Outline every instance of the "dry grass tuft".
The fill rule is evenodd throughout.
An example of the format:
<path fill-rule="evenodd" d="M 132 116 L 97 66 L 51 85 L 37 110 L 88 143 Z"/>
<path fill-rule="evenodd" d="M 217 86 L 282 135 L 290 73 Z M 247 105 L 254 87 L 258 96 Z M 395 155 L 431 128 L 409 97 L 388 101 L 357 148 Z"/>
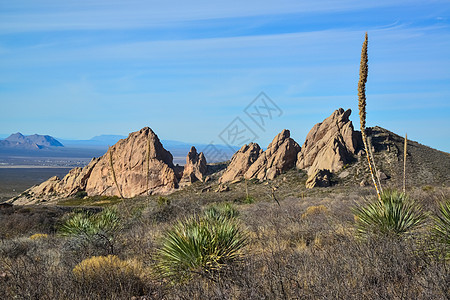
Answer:
<path fill-rule="evenodd" d="M 39 239 L 43 239 L 48 238 L 48 234 L 37 233 L 30 236 L 31 241 L 32 240 Z"/>
<path fill-rule="evenodd" d="M 128 277 L 140 277 L 143 272 L 141 267 L 134 261 L 125 261 L 121 259 L 114 255 L 110 255 L 106 256 L 94 256 L 86 259 L 81 262 L 74 267 L 73 272 L 74 276 L 79 280 L 86 281 L 97 281 L 100 277 L 105 276 L 110 276 L 115 278 Z"/>
<path fill-rule="evenodd" d="M 327 207 L 323 205 L 318 205 L 316 206 L 309 206 L 306 210 L 306 212 L 302 214 L 301 218 L 304 219 L 308 218 L 309 217 L 318 215 L 322 214 L 326 214 L 329 212 Z"/>

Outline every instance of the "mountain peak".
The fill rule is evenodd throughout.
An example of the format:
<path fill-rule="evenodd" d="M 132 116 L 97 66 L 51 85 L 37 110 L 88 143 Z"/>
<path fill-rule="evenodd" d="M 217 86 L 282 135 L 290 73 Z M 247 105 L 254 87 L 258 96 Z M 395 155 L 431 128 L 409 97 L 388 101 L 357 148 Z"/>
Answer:
<path fill-rule="evenodd" d="M 4 140 L 12 141 L 10 142 L 23 141 L 25 138 L 26 137 L 19 132 L 12 134 Z"/>
<path fill-rule="evenodd" d="M 54 138 L 48 135 L 40 135 L 36 134 L 27 136 L 25 136 L 19 132 L 12 134 L 4 140 L 0 142 L 0 147 L 31 149 L 40 149 L 48 147 L 64 147 L 63 144 Z"/>

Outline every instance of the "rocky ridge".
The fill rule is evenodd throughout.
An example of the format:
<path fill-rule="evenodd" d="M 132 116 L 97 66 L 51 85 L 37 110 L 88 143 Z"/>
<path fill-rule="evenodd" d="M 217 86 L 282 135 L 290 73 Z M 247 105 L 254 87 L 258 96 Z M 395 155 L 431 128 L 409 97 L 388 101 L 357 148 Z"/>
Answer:
<path fill-rule="evenodd" d="M 327 173 L 319 171 L 337 172 L 345 166 L 355 160 L 355 155 L 362 146 L 361 133 L 354 130 L 353 125 L 349 118 L 352 110 L 349 109 L 345 111 L 340 107 L 321 123 L 317 123 L 309 132 L 298 156 L 296 165 L 298 169 L 303 169 L 308 171 L 308 176 L 307 187 L 324 186 L 329 185 L 329 183 L 325 183 L 324 178 L 330 177 L 323 175 Z"/>
<path fill-rule="evenodd" d="M 202 183 L 193 189 L 200 188 L 200 192 L 213 191 L 225 192 L 233 188 L 228 184 L 238 182 L 243 178 L 261 181 L 273 180 L 281 174 L 295 168 L 305 170 L 308 175 L 306 188 L 324 187 L 336 184 L 370 184 L 370 179 L 363 153 L 360 133 L 355 131 L 349 118 L 351 110 L 338 109 L 322 122 L 317 124 L 309 131 L 302 148 L 291 138 L 289 130 L 284 130 L 276 136 L 264 152 L 256 142 L 243 146 L 233 156 L 229 164 L 207 165 L 204 155 L 192 147 L 186 158 L 186 166 L 174 166 L 171 153 L 164 148 L 155 133 L 147 127 L 133 133 L 113 146 L 103 156 L 93 159 L 85 168 L 74 168 L 62 179 L 54 177 L 39 185 L 29 189 L 19 197 L 14 199 L 14 204 L 28 204 L 74 196 L 81 191 L 90 196 L 98 195 L 131 197 L 150 194 L 165 194 L 173 192 L 178 188 L 190 185 L 196 181 L 208 182 L 207 186 Z M 408 140 L 407 167 L 410 175 L 424 184 L 432 184 L 435 182 L 449 182 L 450 155 L 421 145 Z M 392 183 L 402 177 L 400 173 L 403 156 L 402 138 L 382 128 L 376 127 L 367 129 L 370 144 L 374 151 L 375 161 L 380 172 L 382 181 Z M 431 171 L 429 165 L 438 161 Z"/>
<path fill-rule="evenodd" d="M 223 174 L 219 179 L 219 183 L 230 182 L 242 178 L 247 171 L 254 162 L 260 157 L 263 152 L 259 145 L 256 143 L 251 143 L 243 146 L 235 153 L 231 159 L 230 163 L 227 168 Z"/>
<path fill-rule="evenodd" d="M 13 200 L 14 204 L 35 203 L 43 200 L 47 201 L 56 198 L 63 198 L 73 196 L 80 191 L 84 191 L 90 196 L 98 195 L 132 197 L 139 195 L 156 193 L 163 194 L 171 192 L 178 187 L 178 180 L 174 171 L 173 158 L 169 151 L 165 150 L 154 132 L 150 128 L 146 127 L 137 132 L 133 132 L 126 139 L 122 139 L 114 145 L 101 157 L 95 158 L 84 168 L 74 168 L 62 179 L 54 177 L 25 191 L 21 196 Z"/>
<path fill-rule="evenodd" d="M 247 179 L 255 178 L 261 180 L 271 180 L 273 179 L 282 172 L 290 169 L 295 166 L 297 155 L 300 150 L 300 146 L 290 137 L 290 131 L 285 129 L 276 136 L 266 149 L 247 170 L 243 176 Z"/>
<path fill-rule="evenodd" d="M 186 158 L 186 162 L 180 182 L 180 186 L 189 185 L 196 181 L 203 181 L 206 175 L 207 171 L 207 162 L 203 152 L 197 153 L 196 147 L 191 147 L 190 151 Z"/>

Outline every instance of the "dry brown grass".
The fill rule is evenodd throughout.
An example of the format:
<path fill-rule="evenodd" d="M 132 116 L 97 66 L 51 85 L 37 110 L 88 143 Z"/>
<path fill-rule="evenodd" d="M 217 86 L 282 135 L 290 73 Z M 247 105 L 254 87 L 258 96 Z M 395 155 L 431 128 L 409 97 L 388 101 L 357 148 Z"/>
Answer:
<path fill-rule="evenodd" d="M 426 251 L 428 227 L 423 228 L 420 233 L 407 240 L 371 237 L 363 241 L 355 237 L 353 216 L 350 209 L 355 203 L 361 201 L 361 196 L 371 194 L 368 188 L 345 188 L 318 189 L 301 197 L 303 187 L 294 188 L 296 175 L 288 172 L 284 181 L 282 177 L 277 191 L 281 206 L 272 201 L 267 186 L 250 182 L 248 186 L 250 193 L 264 195 L 252 204 L 241 204 L 238 200 L 234 205 L 238 210 L 241 223 L 249 233 L 249 246 L 242 261 L 230 265 L 212 278 L 196 278 L 183 284 L 170 284 L 153 275 L 152 269 L 156 263 L 155 256 L 164 232 L 182 217 L 201 213 L 203 209 L 232 195 L 245 196 L 245 183 L 234 185 L 230 193 L 180 193 L 167 196 L 168 202 L 159 206 L 156 197 L 140 198 L 117 205 L 125 221 L 124 228 L 117 237 L 115 253 L 124 262 L 136 260 L 147 275 L 144 280 L 139 276 L 124 276 L 124 284 L 118 285 L 109 272 L 100 272 L 101 284 L 90 284 L 74 276 L 73 269 L 84 260 L 105 254 L 101 248 L 76 248 L 76 240 L 63 238 L 50 234 L 48 238 L 32 240 L 28 238 L 33 232 L 27 232 L 23 238 L 3 239 L 0 243 L 0 299 L 128 299 L 134 296 L 144 296 L 150 299 L 388 299 L 444 299 L 448 294 L 449 262 L 429 256 Z M 431 213 L 435 212 L 442 193 L 447 193 L 448 189 L 435 187 L 431 190 L 424 191 L 420 188 L 411 190 L 412 196 L 423 204 L 424 208 Z M 127 211 L 120 208 L 127 204 Z M 38 232 L 52 233 L 42 229 Z"/>

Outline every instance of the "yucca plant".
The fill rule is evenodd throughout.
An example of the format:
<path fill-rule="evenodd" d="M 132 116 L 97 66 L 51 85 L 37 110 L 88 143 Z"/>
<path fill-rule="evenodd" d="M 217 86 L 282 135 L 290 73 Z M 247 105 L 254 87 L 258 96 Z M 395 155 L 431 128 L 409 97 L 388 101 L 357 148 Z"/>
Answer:
<path fill-rule="evenodd" d="M 247 243 L 247 238 L 245 233 L 241 229 L 237 221 L 233 218 L 229 218 L 222 216 L 215 218 L 195 216 L 179 222 L 166 232 L 162 242 L 162 246 L 158 252 L 158 262 L 157 269 L 162 277 L 168 278 L 175 282 L 189 279 L 196 274 L 200 275 L 206 278 L 211 278 L 214 272 L 218 271 L 226 265 L 241 258 L 243 254 L 242 251 Z"/>
<path fill-rule="evenodd" d="M 445 251 L 445 257 L 450 260 L 450 201 L 448 200 L 440 204 L 439 212 L 437 216 L 433 217 L 434 223 L 432 229 L 432 236 L 435 241 L 443 246 Z"/>
<path fill-rule="evenodd" d="M 85 212 L 76 213 L 67 219 L 59 228 L 59 233 L 64 236 L 79 237 L 88 241 L 92 241 L 96 239 L 105 242 L 110 253 L 114 253 L 113 241 L 114 243 L 114 236 L 118 230 L 120 230 L 122 225 L 121 220 L 118 215 L 117 210 L 113 208 L 108 208 L 97 214 L 92 214 Z"/>
<path fill-rule="evenodd" d="M 74 214 L 63 223 L 59 228 L 59 233 L 64 236 L 90 235 L 95 233 L 95 231 L 92 220 L 92 215 L 86 212 L 81 212 Z"/>
<path fill-rule="evenodd" d="M 367 201 L 362 205 L 356 206 L 353 210 L 355 216 L 356 226 L 359 234 L 364 235 L 373 234 L 377 234 L 393 236 L 400 236 L 410 232 L 422 225 L 426 219 L 426 215 L 421 206 L 412 200 L 404 193 L 394 190 L 385 190 L 380 195 L 381 200 L 377 199 L 371 201 Z"/>
<path fill-rule="evenodd" d="M 203 214 L 207 217 L 214 219 L 218 219 L 222 217 L 229 218 L 227 219 L 236 218 L 239 214 L 239 212 L 232 204 L 228 203 L 221 203 L 219 204 L 215 204 L 211 205 L 205 209 L 204 208 Z"/>

